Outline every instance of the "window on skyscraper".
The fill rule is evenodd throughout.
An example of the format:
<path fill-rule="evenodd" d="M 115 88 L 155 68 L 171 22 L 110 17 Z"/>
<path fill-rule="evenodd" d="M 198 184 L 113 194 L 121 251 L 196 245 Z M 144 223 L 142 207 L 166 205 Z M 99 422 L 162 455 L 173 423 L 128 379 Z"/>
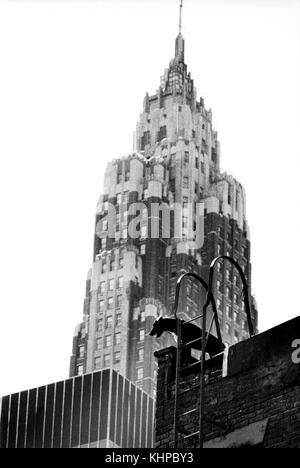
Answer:
<path fill-rule="evenodd" d="M 145 311 L 141 311 L 140 315 L 140 319 L 143 323 L 145 320 L 146 316 L 146 312 Z"/>
<path fill-rule="evenodd" d="M 121 307 L 122 301 L 122 295 L 118 295 L 117 298 L 116 303 L 116 307 L 119 308 Z"/>
<path fill-rule="evenodd" d="M 99 303 L 99 310 L 102 311 L 104 310 L 105 306 L 105 301 L 104 300 L 100 300 Z"/>
<path fill-rule="evenodd" d="M 111 362 L 111 358 L 110 354 L 108 354 L 104 356 L 104 365 L 105 367 L 110 366 Z"/>
<path fill-rule="evenodd" d="M 103 324 L 103 320 L 101 319 L 99 319 L 98 322 L 97 327 L 97 331 L 100 332 L 102 331 Z"/>
<path fill-rule="evenodd" d="M 143 368 L 138 368 L 137 371 L 137 380 L 142 380 L 143 378 L 144 372 Z"/>
<path fill-rule="evenodd" d="M 116 326 L 121 326 L 122 322 L 122 317 L 121 313 L 117 313 L 116 316 Z"/>
<path fill-rule="evenodd" d="M 112 326 L 113 321 L 112 316 L 107 316 L 106 321 L 106 328 L 108 328 Z"/>
<path fill-rule="evenodd" d="M 226 290 L 226 297 L 229 298 L 230 298 L 230 289 L 227 285 Z"/>
<path fill-rule="evenodd" d="M 124 283 L 124 278 L 123 277 L 119 277 L 118 280 L 118 288 L 122 288 Z"/>
<path fill-rule="evenodd" d="M 83 365 L 79 365 L 77 368 L 77 374 L 78 376 L 82 376 L 83 374 L 84 369 Z"/>
<path fill-rule="evenodd" d="M 118 351 L 114 353 L 114 364 L 115 364 L 119 363 L 121 358 L 121 355 L 120 351 Z"/>
<path fill-rule="evenodd" d="M 138 351 L 138 361 L 143 361 L 144 359 L 144 348 L 139 348 Z"/>
<path fill-rule="evenodd" d="M 141 255 L 145 255 L 146 251 L 146 245 L 144 244 L 142 244 L 140 248 L 140 253 Z"/>
<path fill-rule="evenodd" d="M 166 126 L 162 126 L 161 128 L 160 126 L 159 137 L 159 141 L 167 137 L 167 128 Z"/>
<path fill-rule="evenodd" d="M 120 193 L 118 194 L 117 195 L 117 204 L 120 204 L 122 201 L 122 194 Z"/>
<path fill-rule="evenodd" d="M 113 297 L 109 297 L 108 300 L 108 308 L 111 309 L 112 309 L 114 304 L 114 300 Z"/>
<path fill-rule="evenodd" d="M 185 176 L 183 178 L 183 187 L 184 189 L 188 189 L 189 187 L 189 177 Z"/>
<path fill-rule="evenodd" d="M 95 368 L 98 369 L 101 367 L 101 359 L 100 357 L 96 357 L 94 361 Z"/>
<path fill-rule="evenodd" d="M 80 346 L 79 349 L 79 358 L 83 358 L 85 353 L 85 348 L 84 346 Z"/>
<path fill-rule="evenodd" d="M 225 329 L 227 335 L 230 335 L 231 333 L 231 329 L 229 324 L 226 324 Z"/>
<path fill-rule="evenodd" d="M 105 284 L 106 286 L 105 282 L 101 282 L 100 285 L 100 293 L 103 294 L 104 294 L 105 290 Z"/>
<path fill-rule="evenodd" d="M 233 296 L 234 302 L 234 304 L 237 304 L 238 302 L 238 297 L 236 293 L 234 293 L 234 298 Z"/>
<path fill-rule="evenodd" d="M 101 249 L 103 249 L 103 251 L 106 247 L 107 239 L 106 238 L 102 238 L 101 241 Z"/>
<path fill-rule="evenodd" d="M 145 330 L 139 330 L 139 341 L 144 341 L 145 335 Z"/>
<path fill-rule="evenodd" d="M 98 351 L 102 349 L 102 338 L 97 338 L 96 343 L 96 350 Z"/>
<path fill-rule="evenodd" d="M 107 335 L 105 338 L 105 347 L 110 347 L 112 344 L 112 337 L 111 335 Z"/>
<path fill-rule="evenodd" d="M 109 291 L 113 291 L 114 289 L 115 281 L 114 279 L 110 279 L 109 282 Z"/>
<path fill-rule="evenodd" d="M 119 332 L 115 334 L 115 344 L 118 345 L 121 343 L 121 333 Z"/>

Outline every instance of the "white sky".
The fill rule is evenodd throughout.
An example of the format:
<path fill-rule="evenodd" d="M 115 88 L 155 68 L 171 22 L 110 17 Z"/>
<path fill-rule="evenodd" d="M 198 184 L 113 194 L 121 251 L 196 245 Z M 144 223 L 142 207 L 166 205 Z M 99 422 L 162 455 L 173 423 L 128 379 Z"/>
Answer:
<path fill-rule="evenodd" d="M 131 151 L 133 133 L 146 91 L 155 92 L 161 75 L 173 56 L 178 19 L 178 0 L 59 0 L 0 0 L 0 189 L 1 211 L 0 250 L 0 395 L 67 378 L 74 326 L 81 320 L 86 274 L 92 260 L 94 216 L 97 199 L 101 191 L 106 161 Z M 215 126 L 219 133 L 222 170 L 232 173 L 246 188 L 248 213 L 252 242 L 253 289 L 259 304 L 260 329 L 264 330 L 300 314 L 298 291 L 300 256 L 299 252 L 300 100 L 300 0 L 184 0 L 183 33 L 186 40 L 186 59 L 200 96 L 204 96 L 207 107 L 212 107 Z"/>

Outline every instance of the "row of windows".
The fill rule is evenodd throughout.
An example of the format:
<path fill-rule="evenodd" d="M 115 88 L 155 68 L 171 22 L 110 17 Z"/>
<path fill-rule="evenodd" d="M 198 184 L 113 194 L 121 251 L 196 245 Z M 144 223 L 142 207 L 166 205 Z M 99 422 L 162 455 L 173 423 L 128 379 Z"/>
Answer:
<path fill-rule="evenodd" d="M 105 354 L 103 359 L 103 363 L 104 367 L 107 367 L 111 365 L 111 355 L 109 354 Z M 119 363 L 121 359 L 121 355 L 120 351 L 116 351 L 113 355 L 113 362 L 114 364 L 118 364 Z M 102 366 L 102 357 L 96 357 L 94 361 L 94 365 L 95 369 L 100 369 Z"/>
<path fill-rule="evenodd" d="M 186 151 L 184 154 L 184 164 L 186 164 L 186 166 L 189 162 L 189 152 Z M 198 169 L 199 169 L 199 157 L 196 156 L 195 161 L 195 168 Z M 201 163 L 201 171 L 203 175 L 205 171 L 205 169 L 204 163 L 202 160 Z M 174 160 L 176 160 L 176 155 L 174 155 Z"/>
<path fill-rule="evenodd" d="M 112 346 L 113 339 L 112 335 L 106 335 L 104 339 L 104 344 L 105 348 Z M 121 333 L 117 331 L 114 335 L 114 341 L 115 345 L 117 345 L 121 344 Z M 143 330 L 139 330 L 138 335 L 138 341 L 142 343 L 145 339 L 145 330 L 141 329 Z M 100 337 L 96 339 L 96 350 L 98 351 L 102 349 L 102 337 Z M 112 327 L 112 316 L 108 316 L 106 320 L 107 328 Z M 102 322 L 101 318 L 98 322 L 98 331 L 103 331 L 102 330 Z M 84 354 L 84 346 L 79 347 L 83 349 L 83 356 Z M 99 326 L 99 322 L 101 326 L 101 330 L 100 330 Z"/>
<path fill-rule="evenodd" d="M 248 329 L 248 325 L 246 320 L 242 319 L 238 313 L 239 312 L 233 311 L 229 305 L 226 305 L 225 308 L 225 312 L 226 318 L 232 319 L 234 324 L 241 324 L 241 326 L 246 332 Z M 217 308 L 219 312 L 221 309 L 221 300 L 219 299 L 217 299 Z"/>
<path fill-rule="evenodd" d="M 219 256 L 224 255 L 231 256 L 231 250 L 229 247 L 225 252 L 224 250 L 222 246 L 223 245 L 218 244 L 217 251 L 217 255 Z M 244 273 L 246 272 L 246 266 L 247 265 L 244 264 L 240 265 Z M 220 270 L 221 271 L 221 267 L 218 267 Z M 246 256 L 244 252 L 243 254 L 245 256 Z"/>
<path fill-rule="evenodd" d="M 108 285 L 108 290 L 110 291 L 114 291 L 116 284 L 117 289 L 119 289 L 123 288 L 124 284 L 124 279 L 121 275 L 119 278 L 118 276 L 117 283 L 114 278 L 109 280 Z M 106 290 L 106 282 L 101 282 L 99 288 L 99 290 L 100 294 L 104 294 Z"/>
<path fill-rule="evenodd" d="M 221 227 L 219 227 L 218 230 L 218 234 L 223 240 L 224 238 L 224 229 Z M 239 241 L 238 239 L 234 239 L 234 249 L 239 251 L 240 247 L 239 246 Z M 226 236 L 226 240 L 231 243 L 232 241 L 232 232 L 227 232 Z M 248 253 L 248 250 L 246 246 L 243 246 L 242 249 L 242 253 L 244 257 L 247 257 Z M 220 247 L 221 250 L 222 248 L 222 246 L 218 246 Z"/>
<path fill-rule="evenodd" d="M 119 184 L 123 183 L 124 180 L 126 182 L 130 180 L 130 171 L 126 171 L 125 174 L 125 178 L 122 173 L 118 173 L 117 176 L 117 184 Z"/>
<path fill-rule="evenodd" d="M 104 367 L 107 367 L 111 365 L 111 354 L 105 354 L 103 359 L 103 363 Z M 120 363 L 121 359 L 121 353 L 120 351 L 116 351 L 113 355 L 113 364 L 117 364 Z M 100 357 L 96 357 L 94 361 L 94 365 L 95 369 L 100 369 L 102 366 L 102 358 Z M 144 375 L 144 369 L 142 368 L 138 368 L 137 371 L 137 380 L 142 380 Z M 144 359 L 144 349 L 142 348 L 138 350 L 138 361 L 143 361 Z M 77 375 L 79 376 L 83 375 L 84 371 L 84 367 L 83 365 L 79 365 L 78 367 L 77 365 Z"/>
<path fill-rule="evenodd" d="M 113 327 L 113 317 L 112 315 L 108 315 L 106 318 L 105 323 L 105 328 L 109 328 Z M 122 314 L 120 313 L 116 313 L 115 316 L 115 325 L 116 327 L 121 326 L 122 322 Z M 103 327 L 103 319 L 101 318 L 98 319 L 97 327 L 97 331 L 100 332 L 102 331 Z"/>
<path fill-rule="evenodd" d="M 239 303 L 239 297 L 237 293 L 233 293 L 233 296 L 231 287 L 227 286 L 226 285 L 225 291 L 225 295 L 227 299 L 231 300 L 232 297 L 235 305 L 238 305 Z M 217 280 L 217 290 L 220 294 L 222 292 L 221 289 L 222 284 L 220 280 Z M 242 302 L 242 308 L 244 308 L 244 302 Z"/>
<path fill-rule="evenodd" d="M 101 270 L 102 274 L 108 271 L 108 268 L 110 272 L 114 271 L 116 267 L 121 268 L 124 266 L 124 258 L 122 257 L 120 257 L 118 262 L 118 266 L 117 264 L 115 260 L 111 260 L 110 262 L 103 261 L 102 264 L 102 268 Z"/>
<path fill-rule="evenodd" d="M 120 308 L 122 304 L 123 297 L 122 295 L 118 295 L 115 302 L 113 297 L 109 297 L 107 300 L 107 308 L 110 309 L 114 308 L 114 302 L 116 307 L 116 308 Z M 100 299 L 99 304 L 99 312 L 104 311 L 105 307 L 105 301 L 104 299 Z"/>
<path fill-rule="evenodd" d="M 234 285 L 234 286 L 238 286 L 240 281 L 240 277 L 235 274 L 233 274 L 231 270 L 227 268 L 225 270 L 225 277 L 226 281 L 232 281 Z M 218 262 L 217 265 L 217 270 L 220 275 L 222 272 L 222 266 L 221 262 Z"/>
<path fill-rule="evenodd" d="M 109 347 L 112 346 L 113 340 L 113 339 L 112 335 L 106 335 L 104 339 L 104 345 L 105 347 Z M 114 334 L 114 344 L 116 345 L 120 345 L 121 343 L 121 334 L 122 333 L 118 332 Z M 96 339 L 96 350 L 98 351 L 102 349 L 103 342 L 102 337 L 100 337 Z"/>

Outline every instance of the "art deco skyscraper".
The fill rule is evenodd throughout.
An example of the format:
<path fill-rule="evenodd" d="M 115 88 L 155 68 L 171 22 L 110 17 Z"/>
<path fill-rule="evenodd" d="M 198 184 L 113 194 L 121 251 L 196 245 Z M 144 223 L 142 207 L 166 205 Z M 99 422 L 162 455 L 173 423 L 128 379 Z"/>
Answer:
<path fill-rule="evenodd" d="M 112 161 L 106 169 L 103 192 L 97 205 L 93 264 L 87 280 L 83 322 L 78 326 L 74 338 L 70 372 L 72 376 L 112 366 L 151 395 L 155 392 L 156 378 L 156 365 L 153 353 L 158 347 L 166 345 L 166 336 L 157 340 L 147 335 L 154 320 L 161 314 L 173 314 L 176 280 L 181 272 L 194 271 L 207 280 L 209 264 L 219 254 L 229 254 L 242 265 L 251 289 L 250 242 L 245 210 L 245 193 L 241 184 L 232 177 L 220 171 L 220 148 L 216 132 L 212 125 L 212 111 L 206 109 L 203 98 L 198 101 L 193 81 L 185 63 L 185 43 L 180 29 L 175 46 L 175 54 L 163 76 L 156 94 L 146 95 L 136 131 L 136 151 L 127 157 Z M 215 289 L 223 340 L 228 345 L 247 337 L 246 316 L 242 306 L 240 280 L 229 264 L 218 268 Z M 187 280 L 181 295 L 180 306 L 183 316 L 191 318 L 198 313 L 205 295 L 192 280 Z M 153 205 L 172 208 L 176 205 L 183 207 L 181 219 L 171 216 L 170 233 L 160 213 L 153 211 Z M 139 231 L 138 237 L 128 235 L 128 225 L 135 219 L 133 211 L 139 218 L 135 224 Z M 200 222 L 196 208 L 200 202 L 204 208 L 204 226 Z M 116 233 L 101 238 L 99 232 L 105 232 L 112 223 Z M 158 235 L 154 235 L 153 221 L 161 218 Z M 202 231 L 204 243 L 195 243 L 195 234 Z M 257 325 L 257 309 L 252 300 L 253 322 Z M 115 216 L 107 216 L 111 207 L 115 208 Z M 174 235 L 179 222 L 181 230 Z"/>

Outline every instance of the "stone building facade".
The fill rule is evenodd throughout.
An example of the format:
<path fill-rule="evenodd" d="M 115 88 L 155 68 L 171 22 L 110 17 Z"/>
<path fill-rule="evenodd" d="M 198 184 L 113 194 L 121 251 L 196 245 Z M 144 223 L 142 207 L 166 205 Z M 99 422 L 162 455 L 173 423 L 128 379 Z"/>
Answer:
<path fill-rule="evenodd" d="M 88 275 L 83 320 L 76 330 L 73 343 L 70 372 L 72 376 L 112 366 L 151 395 L 155 395 L 156 379 L 156 364 L 153 354 L 156 349 L 170 344 L 170 339 L 162 338 L 156 341 L 147 334 L 158 315 L 173 313 L 176 282 L 180 273 L 193 271 L 207 279 L 210 262 L 220 254 L 231 255 L 241 264 L 251 289 L 250 239 L 246 216 L 245 191 L 239 182 L 229 175 L 220 171 L 220 144 L 212 123 L 212 111 L 206 109 L 203 98 L 198 101 L 195 86 L 185 63 L 184 40 L 180 32 L 175 43 L 175 56 L 161 79 L 158 91 L 153 95 L 146 95 L 136 131 L 136 151 L 126 157 L 117 159 L 108 164 L 104 179 L 104 188 L 97 207 L 93 265 Z M 216 276 L 216 297 L 224 342 L 229 345 L 247 337 L 246 317 L 240 297 L 241 286 L 240 279 L 228 264 L 219 266 Z M 204 291 L 188 279 L 183 287 L 179 306 L 182 317 L 191 318 L 197 314 L 204 299 Z M 130 222 L 139 232 L 137 236 L 132 236 L 129 231 Z M 255 328 L 257 325 L 257 312 L 253 302 L 252 312 Z M 176 207 L 182 210 L 177 216 Z"/>

